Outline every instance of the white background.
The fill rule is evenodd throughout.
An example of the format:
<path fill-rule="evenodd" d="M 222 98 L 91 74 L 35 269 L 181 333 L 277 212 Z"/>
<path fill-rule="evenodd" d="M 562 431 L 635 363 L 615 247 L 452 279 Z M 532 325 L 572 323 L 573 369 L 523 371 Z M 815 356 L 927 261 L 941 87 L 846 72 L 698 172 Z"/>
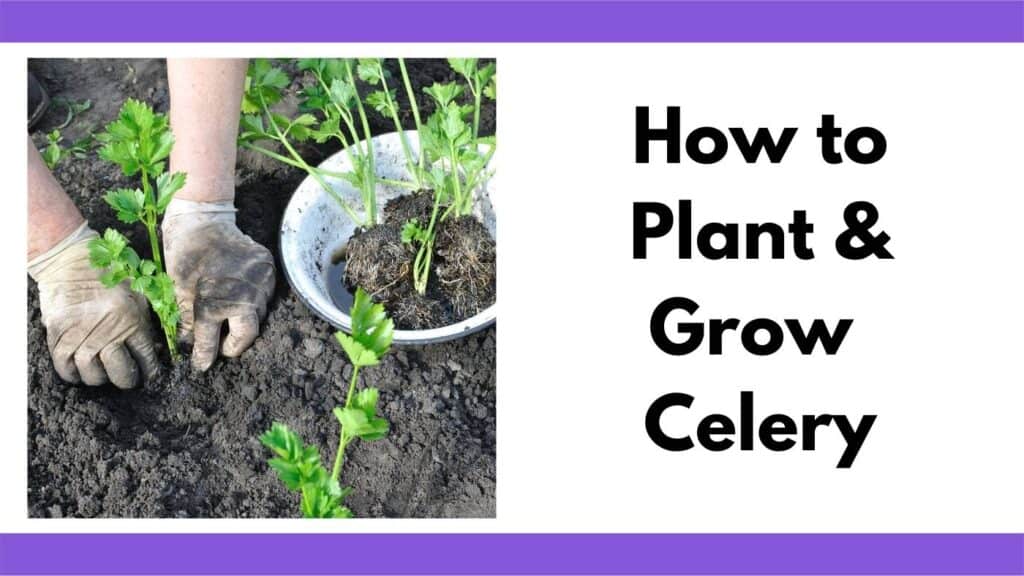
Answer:
<path fill-rule="evenodd" d="M 7 209 L 0 213 L 4 246 L 2 361 L 8 380 L 0 390 L 0 434 L 7 439 L 0 485 L 0 515 L 3 531 L 767 531 L 1024 531 L 1024 380 L 1020 372 L 1024 284 L 1020 275 L 1024 199 L 1024 45 L 456 45 L 398 46 L 47 45 L 6 47 L 1 72 L 9 87 L 0 93 Z M 26 430 L 24 83 L 25 57 L 276 55 L 498 56 L 502 193 L 499 203 L 498 520 L 382 520 L 339 523 L 225 520 L 26 520 Z M 647 439 L 643 420 L 649 403 L 666 391 L 695 395 L 694 408 L 670 412 L 665 421 L 674 431 L 692 431 L 699 417 L 718 411 L 739 419 L 739 391 L 753 389 L 758 420 L 769 413 L 879 415 L 852 469 L 835 469 L 843 444 L 834 426 L 821 430 L 815 452 L 664 452 Z M 709 221 L 788 223 L 794 209 L 809 211 L 815 260 L 677 261 L 674 235 L 651 244 L 648 261 L 631 259 L 631 209 L 633 201 L 675 201 L 693 199 L 695 227 Z M 770 358 L 747 355 L 731 334 L 724 355 L 667 356 L 653 345 L 648 330 L 650 310 L 669 296 L 687 296 L 702 305 L 694 319 L 741 318 L 856 319 L 838 355 L 801 356 L 791 343 Z M 697 126 L 800 128 L 783 163 L 747 165 L 734 153 L 715 166 L 665 165 L 662 145 L 652 145 L 652 165 L 634 165 L 634 108 L 651 105 L 654 125 L 662 124 L 665 105 L 681 105 L 684 134 Z M 822 114 L 833 114 L 844 129 L 870 124 L 886 134 L 889 153 L 877 165 L 824 164 L 814 131 Z M 877 205 L 896 260 L 845 261 L 834 253 L 833 240 L 843 228 L 842 208 L 857 199 Z"/>

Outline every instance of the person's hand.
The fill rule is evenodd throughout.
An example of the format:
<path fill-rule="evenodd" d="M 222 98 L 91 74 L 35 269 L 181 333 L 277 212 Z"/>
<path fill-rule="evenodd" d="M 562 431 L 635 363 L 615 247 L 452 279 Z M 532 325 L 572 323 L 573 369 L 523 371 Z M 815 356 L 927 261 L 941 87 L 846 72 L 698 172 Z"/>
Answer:
<path fill-rule="evenodd" d="M 174 281 L 181 317 L 179 333 L 182 342 L 193 342 L 192 361 L 194 368 L 204 371 L 212 365 L 219 352 L 227 357 L 237 357 L 252 344 L 259 333 L 259 327 L 266 314 L 266 306 L 274 291 L 275 273 L 273 257 L 269 251 L 241 232 L 235 225 L 235 210 L 231 202 L 198 202 L 174 199 L 168 207 L 162 226 L 167 272 Z M 222 326 L 227 321 L 228 335 L 221 341 Z"/>
<path fill-rule="evenodd" d="M 141 295 L 131 292 L 125 283 L 109 289 L 100 282 L 101 271 L 90 266 L 88 242 L 98 234 L 84 224 L 56 246 L 29 263 L 29 274 L 38 284 L 42 321 L 47 333 L 47 343 L 55 370 L 62 379 L 69 382 L 98 386 L 110 382 L 119 388 L 128 389 L 137 385 L 142 377 L 149 379 L 157 373 L 159 366 L 150 333 L 148 305 Z"/>

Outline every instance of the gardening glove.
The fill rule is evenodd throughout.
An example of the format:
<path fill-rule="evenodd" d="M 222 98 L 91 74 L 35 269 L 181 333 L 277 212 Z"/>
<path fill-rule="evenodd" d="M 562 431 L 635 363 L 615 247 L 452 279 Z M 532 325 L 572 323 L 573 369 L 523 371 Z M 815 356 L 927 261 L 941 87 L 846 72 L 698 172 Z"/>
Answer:
<path fill-rule="evenodd" d="M 167 208 L 162 225 L 165 255 L 169 274 L 174 281 L 181 316 L 179 334 L 182 342 L 193 342 L 192 363 L 196 369 L 204 371 L 212 365 L 219 352 L 227 357 L 237 357 L 252 344 L 259 333 L 259 327 L 266 314 L 266 306 L 274 291 L 275 281 L 274 261 L 270 252 L 239 230 L 235 224 L 235 209 L 232 202 L 197 202 L 173 199 Z M 221 343 L 222 324 L 227 321 L 228 334 Z"/>
<path fill-rule="evenodd" d="M 108 289 L 100 281 L 101 271 L 90 266 L 88 242 L 99 235 L 84 223 L 78 229 L 47 252 L 28 262 L 28 273 L 38 284 L 42 322 L 47 332 L 47 343 L 55 370 L 64 381 L 97 386 L 110 382 L 124 390 L 137 385 L 141 377 L 150 378 L 157 373 L 159 366 L 150 333 L 148 305 L 142 296 L 129 290 L 126 283 Z"/>

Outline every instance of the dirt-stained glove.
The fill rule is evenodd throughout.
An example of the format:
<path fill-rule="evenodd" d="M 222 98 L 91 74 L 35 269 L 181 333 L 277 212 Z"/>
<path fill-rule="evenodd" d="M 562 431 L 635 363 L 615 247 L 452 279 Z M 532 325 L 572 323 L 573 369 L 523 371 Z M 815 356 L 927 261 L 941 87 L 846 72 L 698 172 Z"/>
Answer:
<path fill-rule="evenodd" d="M 162 227 L 168 273 L 174 281 L 181 317 L 179 335 L 183 342 L 193 341 L 192 362 L 195 368 L 204 371 L 210 367 L 220 351 L 225 357 L 237 357 L 252 344 L 259 333 L 259 327 L 266 314 L 267 303 L 273 294 L 275 285 L 274 261 L 270 252 L 239 230 L 235 224 L 235 210 L 231 202 L 197 202 L 175 199 L 170 204 L 164 216 Z M 227 321 L 228 334 L 221 343 L 222 324 Z"/>
<path fill-rule="evenodd" d="M 47 331 L 47 342 L 55 370 L 63 380 L 96 386 L 111 382 L 119 388 L 126 389 L 136 386 L 142 377 L 150 378 L 156 374 L 159 367 L 149 328 L 149 309 L 143 297 L 130 291 L 126 284 L 107 289 L 100 281 L 101 271 L 90 267 L 88 242 L 98 234 L 83 223 L 78 229 L 50 250 L 29 262 L 28 272 L 38 285 L 42 321 Z"/>

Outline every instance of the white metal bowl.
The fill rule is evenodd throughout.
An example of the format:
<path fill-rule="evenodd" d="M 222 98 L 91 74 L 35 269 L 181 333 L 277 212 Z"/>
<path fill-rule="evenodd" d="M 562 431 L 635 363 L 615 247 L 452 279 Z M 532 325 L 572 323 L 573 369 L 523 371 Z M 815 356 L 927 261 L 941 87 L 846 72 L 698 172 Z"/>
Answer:
<path fill-rule="evenodd" d="M 338 254 L 357 227 L 334 199 L 311 177 L 307 176 L 298 187 L 290 200 L 283 216 L 280 237 L 281 258 L 287 280 L 297 295 L 315 314 L 341 330 L 350 331 L 351 323 L 348 311 L 339 309 L 329 294 L 327 274 L 333 255 Z M 395 344 L 421 344 L 445 341 L 465 336 L 493 324 L 496 317 L 496 304 L 458 323 L 437 328 L 421 330 L 395 330 L 394 337 Z M 373 138 L 373 143 L 377 176 L 392 180 L 409 180 L 399 133 L 389 133 Z M 482 221 L 492 237 L 496 237 L 495 195 L 497 178 L 495 173 L 475 194 L 474 214 Z M 326 181 L 361 217 L 364 213 L 359 192 L 344 180 L 326 177 Z M 342 174 L 352 168 L 347 154 L 342 150 L 325 160 L 318 168 Z M 382 208 L 389 200 L 410 192 L 403 188 L 379 184 L 377 191 L 378 206 Z M 415 131 L 407 131 L 406 136 L 414 154 L 418 154 L 418 139 Z M 491 160 L 490 167 L 495 165 L 496 154 Z"/>

